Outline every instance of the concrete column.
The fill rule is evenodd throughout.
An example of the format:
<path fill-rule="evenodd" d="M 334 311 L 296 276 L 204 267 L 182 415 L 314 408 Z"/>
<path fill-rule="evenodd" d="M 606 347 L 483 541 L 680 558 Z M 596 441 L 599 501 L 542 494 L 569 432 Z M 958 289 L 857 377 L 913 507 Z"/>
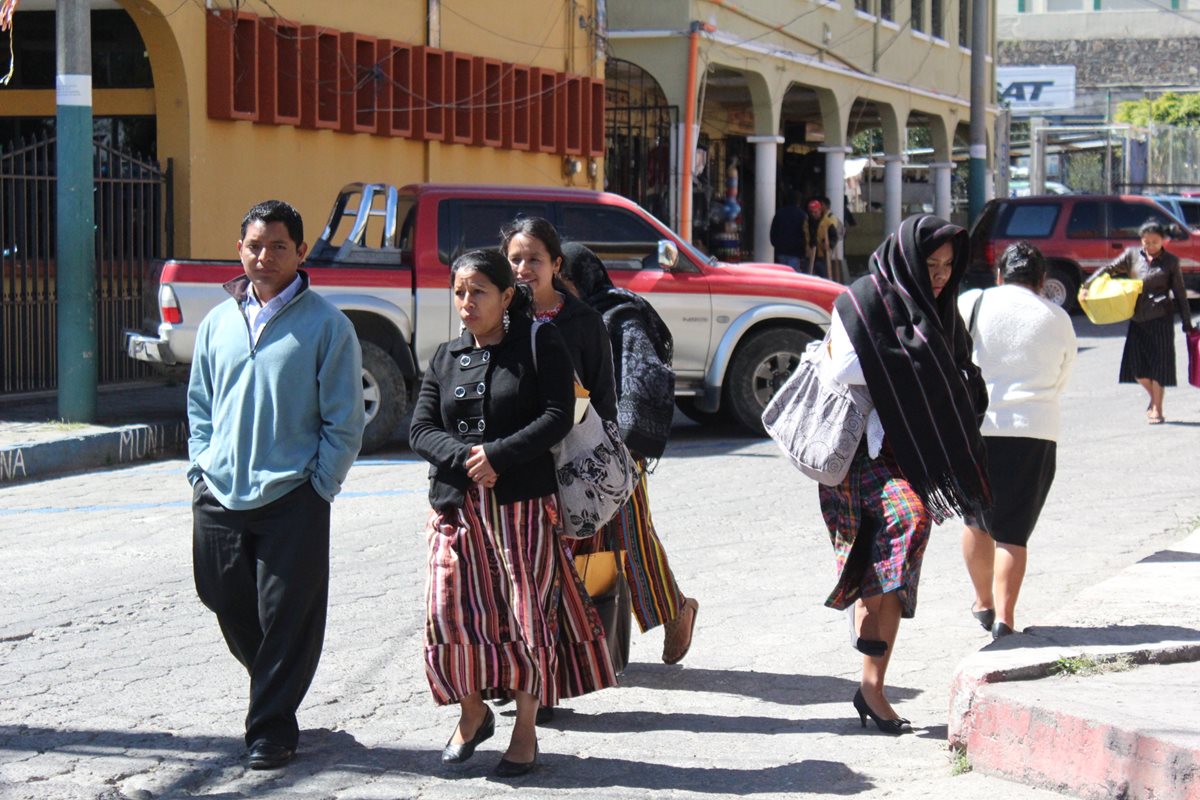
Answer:
<path fill-rule="evenodd" d="M 755 200 L 754 249 L 754 259 L 759 262 L 774 262 L 773 249 L 770 240 L 770 227 L 776 211 L 778 146 L 784 143 L 784 137 L 771 135 L 748 136 L 746 141 L 755 145 L 755 179 L 754 196 Z"/>
<path fill-rule="evenodd" d="M 844 230 L 845 186 L 845 173 L 844 164 L 846 155 L 852 151 L 850 147 L 840 146 L 821 146 L 817 150 L 825 154 L 825 194 L 830 199 L 831 211 L 843 224 Z M 844 251 L 844 236 L 838 242 L 834 255 L 836 259 L 842 259 Z"/>
<path fill-rule="evenodd" d="M 884 231 L 885 235 L 895 232 L 899 227 L 902 220 L 902 165 L 905 159 L 904 154 L 889 154 L 882 157 L 885 162 L 884 185 Z"/>
<path fill-rule="evenodd" d="M 949 221 L 952 211 L 952 171 L 955 165 L 951 162 L 938 162 L 929 165 L 933 180 L 933 210 L 934 214 Z"/>

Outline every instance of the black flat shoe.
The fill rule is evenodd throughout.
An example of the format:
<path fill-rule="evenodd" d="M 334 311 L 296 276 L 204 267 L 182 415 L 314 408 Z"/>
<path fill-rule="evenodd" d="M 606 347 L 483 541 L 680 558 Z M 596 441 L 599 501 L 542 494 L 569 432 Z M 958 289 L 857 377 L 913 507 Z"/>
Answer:
<path fill-rule="evenodd" d="M 551 706 L 540 706 L 536 712 L 535 723 L 537 725 L 545 725 L 551 722 L 555 719 L 555 708 Z"/>
<path fill-rule="evenodd" d="M 995 609 L 986 609 L 977 611 L 972 607 L 971 613 L 985 631 L 991 631 L 995 621 Z"/>
<path fill-rule="evenodd" d="M 869 715 L 880 731 L 892 735 L 899 735 L 912 732 L 911 722 L 905 718 L 889 719 L 884 719 L 870 708 L 862 694 L 861 689 L 858 689 L 853 699 L 853 705 L 859 716 L 862 728 L 866 728 L 866 719 Z"/>
<path fill-rule="evenodd" d="M 465 762 L 472 756 L 477 746 L 488 739 L 494 734 L 495 726 L 495 717 L 491 710 L 487 708 L 487 715 L 471 739 L 460 744 L 453 744 L 453 735 L 444 748 L 441 757 L 442 764 L 456 764 Z"/>
<path fill-rule="evenodd" d="M 538 759 L 539 752 L 537 744 L 535 742 L 535 751 L 533 759 L 528 762 L 516 762 L 503 758 L 499 761 L 494 770 L 494 774 L 498 777 L 506 778 L 517 777 L 529 773 L 536 767 Z"/>
<path fill-rule="evenodd" d="M 991 633 L 993 641 L 1009 635 L 1013 635 L 1014 631 L 1010 626 L 1002 622 L 998 621 L 994 623 L 991 629 Z"/>
<path fill-rule="evenodd" d="M 263 740 L 253 743 L 248 752 L 248 765 L 250 769 L 263 770 L 278 769 L 290 762 L 294 756 L 295 749 Z"/>

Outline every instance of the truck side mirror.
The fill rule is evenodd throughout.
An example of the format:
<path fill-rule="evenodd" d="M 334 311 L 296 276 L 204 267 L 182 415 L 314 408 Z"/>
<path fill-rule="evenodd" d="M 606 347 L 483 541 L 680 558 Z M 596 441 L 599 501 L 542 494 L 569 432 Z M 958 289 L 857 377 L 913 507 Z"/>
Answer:
<path fill-rule="evenodd" d="M 675 243 L 667 239 L 659 239 L 657 245 L 657 261 L 659 266 L 665 270 L 673 270 L 678 262 L 678 248 Z"/>

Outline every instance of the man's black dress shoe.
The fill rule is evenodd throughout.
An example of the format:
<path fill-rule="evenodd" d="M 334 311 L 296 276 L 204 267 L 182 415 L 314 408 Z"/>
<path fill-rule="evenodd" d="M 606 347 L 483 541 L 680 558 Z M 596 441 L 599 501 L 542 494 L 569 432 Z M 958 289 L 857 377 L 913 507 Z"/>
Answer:
<path fill-rule="evenodd" d="M 441 761 L 445 764 L 456 764 L 464 762 L 472 756 L 477 746 L 494 734 L 495 726 L 495 717 L 490 709 L 486 709 L 487 713 L 485 718 L 471 739 L 460 744 L 454 744 L 452 740 L 448 741 L 442 752 Z"/>
<path fill-rule="evenodd" d="M 261 770 L 277 769 L 284 766 L 290 762 L 294 756 L 295 749 L 263 740 L 253 743 L 248 752 L 248 765 L 250 769 Z"/>

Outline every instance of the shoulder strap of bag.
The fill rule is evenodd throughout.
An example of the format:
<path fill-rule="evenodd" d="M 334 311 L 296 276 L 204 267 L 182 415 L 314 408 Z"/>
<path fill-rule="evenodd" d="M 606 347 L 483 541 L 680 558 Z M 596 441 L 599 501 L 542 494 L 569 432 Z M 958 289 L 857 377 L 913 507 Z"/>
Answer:
<path fill-rule="evenodd" d="M 534 320 L 531 326 L 531 350 L 535 372 L 537 369 L 537 352 L 536 337 L 538 329 L 544 323 Z"/>
<path fill-rule="evenodd" d="M 977 318 L 986 289 L 981 289 L 977 298 L 973 305 L 968 325 L 968 331 L 973 339 L 976 334 L 976 324 Z"/>

